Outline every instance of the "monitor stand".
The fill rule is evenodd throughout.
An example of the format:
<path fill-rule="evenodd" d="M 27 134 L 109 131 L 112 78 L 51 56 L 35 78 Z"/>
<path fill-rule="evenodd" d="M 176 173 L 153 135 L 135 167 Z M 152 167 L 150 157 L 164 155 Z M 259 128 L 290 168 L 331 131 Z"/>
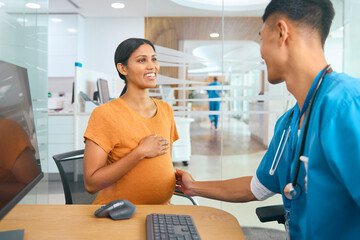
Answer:
<path fill-rule="evenodd" d="M 20 229 L 18 230 L 4 231 L 0 232 L 0 239 L 13 240 L 23 240 L 24 233 L 24 229 Z"/>

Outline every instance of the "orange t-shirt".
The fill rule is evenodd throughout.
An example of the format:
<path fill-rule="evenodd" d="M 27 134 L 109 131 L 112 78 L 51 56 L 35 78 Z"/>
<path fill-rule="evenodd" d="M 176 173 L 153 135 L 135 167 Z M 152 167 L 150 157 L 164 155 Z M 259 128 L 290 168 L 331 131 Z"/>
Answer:
<path fill-rule="evenodd" d="M 145 137 L 155 134 L 160 137 L 165 137 L 171 144 L 179 138 L 174 120 L 172 108 L 166 103 L 159 100 L 153 99 L 157 107 L 157 113 L 151 118 L 145 118 L 132 109 L 123 99 L 117 98 L 94 109 L 89 120 L 87 128 L 83 138 L 90 139 L 100 146 L 108 155 L 107 164 L 111 164 L 117 161 L 137 147 L 140 141 Z M 93 204 L 104 204 L 117 199 L 126 199 L 135 204 L 164 204 L 168 203 L 173 194 L 175 186 L 175 176 L 171 158 L 171 154 L 169 150 L 166 154 L 149 159 L 150 158 L 143 159 L 125 175 L 115 183 L 104 189 L 100 190 Z"/>

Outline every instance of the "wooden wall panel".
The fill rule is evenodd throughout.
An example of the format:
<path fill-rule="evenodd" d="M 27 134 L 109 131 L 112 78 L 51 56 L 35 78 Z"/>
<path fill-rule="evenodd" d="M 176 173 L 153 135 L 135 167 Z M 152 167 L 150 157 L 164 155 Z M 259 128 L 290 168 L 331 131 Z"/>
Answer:
<path fill-rule="evenodd" d="M 172 18 L 166 17 L 148 17 L 145 22 L 146 28 L 145 37 L 157 45 L 177 50 L 179 50 L 178 44 L 179 40 L 214 40 L 208 35 L 212 32 L 222 33 L 222 17 L 185 17 L 181 18 L 177 17 Z M 260 43 L 259 31 L 260 31 L 262 25 L 262 21 L 260 17 L 224 17 L 224 40 L 251 40 Z M 178 70 L 174 67 L 164 67 L 160 70 L 160 74 L 176 78 Z M 221 36 L 215 40 L 222 40 Z"/>
<path fill-rule="evenodd" d="M 176 18 L 154 17 L 148 17 L 146 23 L 146 38 L 158 44 L 157 42 L 165 41 L 169 44 L 170 39 L 162 39 L 163 33 L 171 29 L 174 31 L 172 41 L 185 40 L 215 40 L 208 35 L 212 32 L 217 32 L 222 33 L 222 17 L 196 17 Z M 224 32 L 225 40 L 251 40 L 259 43 L 260 39 L 258 34 L 262 25 L 262 21 L 260 17 L 224 17 Z M 163 45 L 161 46 L 168 47 Z M 217 39 L 221 39 L 221 37 Z"/>
<path fill-rule="evenodd" d="M 260 31 L 262 25 L 262 21 L 260 17 L 224 17 L 224 25 L 221 17 L 150 17 L 145 20 L 145 38 L 149 39 L 154 44 L 172 49 L 179 50 L 178 44 L 180 40 L 222 40 L 223 24 L 224 26 L 224 40 L 248 40 L 260 43 L 259 31 Z M 178 77 L 178 67 L 161 67 L 159 74 L 175 78 Z M 220 33 L 220 37 L 215 39 L 208 35 L 213 32 L 217 32 Z M 175 97 L 177 97 L 177 90 L 175 93 Z M 219 56 L 220 59 L 223 56 Z"/>

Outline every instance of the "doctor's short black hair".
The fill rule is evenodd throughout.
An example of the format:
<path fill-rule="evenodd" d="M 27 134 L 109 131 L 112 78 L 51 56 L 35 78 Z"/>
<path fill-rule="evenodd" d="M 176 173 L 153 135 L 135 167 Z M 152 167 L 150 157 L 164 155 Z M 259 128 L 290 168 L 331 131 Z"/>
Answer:
<path fill-rule="evenodd" d="M 268 17 L 273 14 L 279 14 L 284 15 L 289 19 L 303 24 L 314 29 L 319 32 L 321 39 L 322 46 L 324 46 L 327 37 L 329 33 L 330 29 L 335 13 L 333 6 L 330 0 L 272 0 L 266 8 L 262 18 L 264 23 Z"/>

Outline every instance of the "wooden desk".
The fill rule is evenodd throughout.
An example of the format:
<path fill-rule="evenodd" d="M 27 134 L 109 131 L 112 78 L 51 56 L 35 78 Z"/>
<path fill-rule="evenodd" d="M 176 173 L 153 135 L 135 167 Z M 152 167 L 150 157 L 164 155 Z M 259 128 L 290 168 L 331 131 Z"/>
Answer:
<path fill-rule="evenodd" d="M 137 211 L 131 219 L 114 221 L 109 218 L 96 218 L 93 213 L 101 206 L 93 205 L 18 205 L 7 214 L 0 222 L 0 231 L 6 231 L 20 229 L 25 229 L 24 240 L 44 240 L 63 239 L 68 240 L 75 239 L 77 240 L 82 239 L 87 240 L 91 239 L 102 240 L 120 239 L 133 240 L 146 240 L 146 225 L 145 223 L 146 215 L 153 213 L 184 214 L 193 216 L 194 221 L 202 240 L 215 239 L 225 239 L 229 240 L 234 239 L 240 240 L 245 239 L 239 224 L 236 218 L 227 212 L 214 208 L 202 206 L 174 205 L 137 205 Z"/>

